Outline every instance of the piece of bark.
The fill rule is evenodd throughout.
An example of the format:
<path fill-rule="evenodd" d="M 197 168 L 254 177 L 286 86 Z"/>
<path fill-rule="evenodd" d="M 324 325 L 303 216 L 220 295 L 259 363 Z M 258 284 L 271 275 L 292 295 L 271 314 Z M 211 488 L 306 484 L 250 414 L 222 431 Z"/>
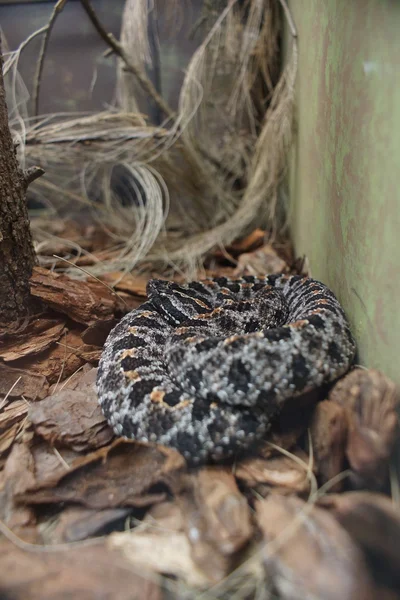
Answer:
<path fill-rule="evenodd" d="M 398 431 L 397 401 L 395 384 L 378 371 L 362 369 L 355 369 L 338 382 L 330 392 L 329 399 L 343 406 L 347 412 L 349 425 L 346 449 L 346 455 L 351 468 L 354 473 L 350 480 L 353 487 L 359 488 L 380 489 L 387 479 L 389 459 L 392 452 Z"/>
<path fill-rule="evenodd" d="M 31 317 L 31 318 L 25 322 L 25 326 L 8 338 L 2 340 L 0 351 L 0 357 L 5 361 L 13 361 L 18 359 L 27 355 L 35 355 L 41 352 L 60 339 L 64 330 L 65 320 L 56 319 L 52 319 L 40 316 Z"/>
<path fill-rule="evenodd" d="M 374 600 L 376 596 L 362 553 L 349 535 L 334 518 L 325 511 L 314 507 L 296 497 L 289 497 L 272 494 L 267 498 L 256 502 L 256 519 L 265 539 L 261 548 L 264 564 L 268 577 L 272 581 L 282 600 Z"/>
<path fill-rule="evenodd" d="M 262 495 L 264 496 L 267 490 L 274 489 L 278 491 L 282 494 L 294 494 L 305 495 L 309 493 L 310 489 L 310 481 L 307 472 L 306 466 L 309 461 L 308 457 L 302 450 L 295 450 L 294 455 L 302 460 L 304 467 L 293 459 L 282 455 L 269 458 L 250 458 L 240 462 L 235 469 L 235 477 L 241 481 L 247 488 L 256 489 L 259 484 L 264 485 Z"/>
<path fill-rule="evenodd" d="M 9 394 L 8 398 L 15 398 L 23 396 L 29 400 L 35 400 L 43 398 L 48 394 L 49 386 L 46 377 L 31 372 L 25 369 L 14 368 L 4 364 L 0 363 L 0 398 Z"/>
<path fill-rule="evenodd" d="M 84 343 L 89 345 L 102 347 L 107 338 L 108 335 L 113 328 L 117 325 L 118 321 L 117 319 L 110 319 L 108 320 L 101 320 L 97 321 L 88 327 L 82 334 L 82 339 Z"/>
<path fill-rule="evenodd" d="M 77 452 L 90 451 L 106 445 L 111 441 L 114 435 L 107 423 L 98 403 L 96 391 L 93 386 L 84 391 L 65 389 L 59 391 L 38 403 L 32 404 L 28 413 L 29 420 L 33 425 L 36 433 L 45 439 L 52 445 L 69 447 Z"/>
<path fill-rule="evenodd" d="M 56 311 L 67 315 L 73 320 L 79 323 L 90 325 L 98 320 L 109 320 L 117 314 L 126 313 L 125 306 L 119 297 L 108 288 L 97 281 L 84 282 L 71 279 L 65 275 L 58 275 L 41 267 L 35 267 L 30 280 L 31 293 Z"/>
<path fill-rule="evenodd" d="M 35 356 L 27 356 L 22 359 L 13 362 L 12 366 L 28 369 L 31 372 L 39 375 L 43 375 L 50 384 L 62 381 L 70 376 L 82 366 L 86 362 L 82 356 L 82 352 L 85 348 L 81 336 L 81 332 L 78 328 L 69 331 L 65 331 L 59 342 Z"/>
<path fill-rule="evenodd" d="M 68 472 L 52 477 L 29 490 L 15 497 L 18 502 L 26 504 L 58 504 L 62 502 L 78 505 L 94 509 L 104 509 L 129 506 L 136 507 L 147 506 L 165 499 L 164 479 L 185 467 L 185 461 L 178 452 L 160 446 L 156 447 L 131 441 L 117 440 L 110 445 L 75 461 L 71 464 Z"/>
<path fill-rule="evenodd" d="M 105 540 L 100 540 L 89 547 L 84 547 L 61 551 L 53 549 L 49 545 L 47 551 L 37 552 L 27 552 L 6 541 L 0 543 L 0 559 L 2 573 L 0 587 L 1 598 L 11 598 L 15 600 L 54 600 L 70 598 L 76 598 L 80 600 L 93 600 L 98 598 L 104 600 L 161 600 L 162 596 L 157 577 L 146 573 L 143 567 L 135 569 L 120 553 L 109 548 Z"/>
<path fill-rule="evenodd" d="M 368 558 L 371 570 L 376 578 L 383 584 L 396 588 L 400 594 L 400 516 L 398 508 L 390 499 L 382 494 L 367 492 L 349 492 L 341 494 L 333 494 L 322 497 L 318 502 L 320 506 L 329 510 L 363 550 Z"/>
<path fill-rule="evenodd" d="M 337 403 L 329 401 L 321 401 L 315 408 L 310 428 L 314 458 L 320 484 L 325 484 L 343 471 L 345 462 L 345 450 L 348 424 L 346 410 Z M 339 481 L 329 488 L 329 491 L 340 491 L 343 486 L 343 481 Z"/>
<path fill-rule="evenodd" d="M 172 487 L 184 518 L 184 526 L 191 548 L 191 555 L 194 561 L 212 581 L 218 581 L 225 577 L 237 562 L 240 551 L 248 544 L 253 532 L 249 507 L 244 497 L 239 491 L 232 473 L 222 467 L 205 467 L 195 474 L 179 479 L 178 484 Z"/>
<path fill-rule="evenodd" d="M 100 278 L 105 281 L 117 290 L 123 291 L 140 298 L 146 298 L 147 294 L 146 290 L 148 281 L 152 277 L 147 276 L 118 272 L 110 272 L 104 275 Z"/>

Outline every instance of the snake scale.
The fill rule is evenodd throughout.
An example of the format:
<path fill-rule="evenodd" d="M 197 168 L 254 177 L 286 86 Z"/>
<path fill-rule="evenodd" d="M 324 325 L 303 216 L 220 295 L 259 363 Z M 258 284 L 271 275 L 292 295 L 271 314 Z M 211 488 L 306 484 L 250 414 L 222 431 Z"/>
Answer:
<path fill-rule="evenodd" d="M 149 442 L 155 442 L 178 449 L 190 463 L 195 464 L 218 461 L 235 456 L 247 450 L 264 437 L 273 419 L 288 399 L 302 394 L 337 378 L 348 370 L 355 355 L 355 344 L 342 308 L 332 292 L 322 283 L 307 277 L 283 275 L 272 275 L 259 278 L 248 276 L 236 280 L 221 277 L 183 284 L 152 279 L 147 287 L 148 300 L 123 318 L 107 338 L 99 365 L 97 384 L 100 404 L 109 423 L 117 435 Z"/>

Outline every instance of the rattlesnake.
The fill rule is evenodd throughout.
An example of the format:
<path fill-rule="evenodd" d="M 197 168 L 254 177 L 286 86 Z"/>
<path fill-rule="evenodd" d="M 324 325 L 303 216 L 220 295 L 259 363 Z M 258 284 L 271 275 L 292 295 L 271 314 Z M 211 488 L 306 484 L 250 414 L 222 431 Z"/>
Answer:
<path fill-rule="evenodd" d="M 262 278 L 248 276 L 235 280 L 222 277 L 180 285 L 173 282 L 151 280 L 147 287 L 148 300 L 137 309 L 126 315 L 111 332 L 105 344 L 98 371 L 97 384 L 100 403 L 106 418 L 116 434 L 141 441 L 154 442 L 176 448 L 193 464 L 216 461 L 237 455 L 264 438 L 273 418 L 287 400 L 333 380 L 347 371 L 354 357 L 355 345 L 344 312 L 333 294 L 325 285 L 310 278 L 284 275 L 272 275 Z"/>

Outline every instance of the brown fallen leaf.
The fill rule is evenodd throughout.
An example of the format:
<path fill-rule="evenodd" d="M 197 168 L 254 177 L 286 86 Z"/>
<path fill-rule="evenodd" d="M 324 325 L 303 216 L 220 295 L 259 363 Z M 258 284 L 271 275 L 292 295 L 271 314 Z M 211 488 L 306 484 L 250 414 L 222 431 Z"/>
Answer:
<path fill-rule="evenodd" d="M 25 356 L 39 353 L 61 338 L 66 321 L 58 319 L 51 319 L 40 316 L 35 316 L 30 319 L 25 328 L 2 342 L 0 352 L 0 358 L 6 361 L 13 361 Z"/>
<path fill-rule="evenodd" d="M 272 488 L 278 488 L 280 494 L 296 494 L 305 495 L 309 493 L 310 489 L 310 480 L 307 473 L 308 456 L 302 451 L 298 449 L 294 451 L 294 458 L 290 458 L 283 455 L 264 459 L 256 457 L 247 459 L 239 463 L 235 470 L 235 477 L 241 481 L 249 488 L 258 489 L 256 486 L 261 483 L 267 486 L 265 491 L 270 490 Z M 302 461 L 303 465 L 296 462 L 296 457 Z"/>
<path fill-rule="evenodd" d="M 191 555 L 194 560 L 211 581 L 218 581 L 225 577 L 237 562 L 240 551 L 248 544 L 253 531 L 248 504 L 244 496 L 240 493 L 232 473 L 224 467 L 206 467 L 201 469 L 195 474 L 179 479 L 176 485 L 172 485 L 179 506 L 182 512 L 185 530 L 191 546 Z"/>
<path fill-rule="evenodd" d="M 282 600 L 374 600 L 376 596 L 362 553 L 345 530 L 341 527 L 335 519 L 325 511 L 311 506 L 294 496 L 290 497 L 271 494 L 268 498 L 256 502 L 256 518 L 264 537 L 264 543 L 261 548 L 265 568 L 268 576 L 273 583 Z"/>
<path fill-rule="evenodd" d="M 143 571 L 143 567 L 135 569 L 119 552 L 111 550 L 103 540 L 94 543 L 89 547 L 84 547 L 63 551 L 56 551 L 48 547 L 48 551 L 27 552 L 14 546 L 9 542 L 1 541 L 0 548 L 1 579 L 0 590 L 2 597 L 17 600 L 59 600 L 69 598 L 76 598 L 80 600 L 93 600 L 98 597 L 104 600 L 161 600 L 162 596 L 157 576 Z"/>
<path fill-rule="evenodd" d="M 321 498 L 318 503 L 322 507 L 330 510 L 334 516 L 363 550 L 368 558 L 370 567 L 376 578 L 383 583 L 400 591 L 400 516 L 398 508 L 390 499 L 382 494 L 367 492 L 347 492 L 349 493 L 327 495 Z"/>
<path fill-rule="evenodd" d="M 273 274 L 285 272 L 289 270 L 288 266 L 284 260 L 282 260 L 272 246 L 268 244 L 261 247 L 253 252 L 241 254 L 238 259 L 238 264 L 234 275 L 238 277 L 245 274 L 249 274 L 257 276 L 263 276 L 267 274 Z"/>
<path fill-rule="evenodd" d="M 119 314 L 126 312 L 125 306 L 117 294 L 96 280 L 88 282 L 72 280 L 65 275 L 58 275 L 41 267 L 34 267 L 30 282 L 31 294 L 40 299 L 56 311 L 67 315 L 76 322 L 89 325 L 99 320 L 108 320 Z"/>
<path fill-rule="evenodd" d="M 46 397 L 49 389 L 49 385 L 46 378 L 42 375 L 38 375 L 25 369 L 14 368 L 4 364 L 0 363 L 0 397 L 10 396 L 8 398 L 14 398 L 23 396 L 30 400 L 36 400 Z"/>
<path fill-rule="evenodd" d="M 389 459 L 393 449 L 398 433 L 398 416 L 396 410 L 398 404 L 395 384 L 377 370 L 354 369 L 336 384 L 328 396 L 330 400 L 341 405 L 346 409 L 349 423 L 346 450 L 346 455 L 351 468 L 354 473 L 350 480 L 353 486 L 359 488 L 380 489 L 387 479 Z"/>
<path fill-rule="evenodd" d="M 17 502 L 31 504 L 57 504 L 61 502 L 70 503 L 94 509 L 104 509 L 130 506 L 134 507 L 147 506 L 165 499 L 164 479 L 173 473 L 185 467 L 185 461 L 178 452 L 160 446 L 156 447 L 132 441 L 117 440 L 110 445 L 73 462 L 69 471 L 53 477 L 16 496 Z M 156 492 L 151 488 L 158 486 Z"/>
<path fill-rule="evenodd" d="M 343 471 L 345 462 L 345 449 L 347 437 L 348 422 L 345 409 L 337 403 L 329 401 L 321 401 L 315 408 L 310 428 L 313 452 L 320 483 L 323 484 L 331 480 L 336 476 Z M 329 491 L 340 491 L 343 486 L 343 481 L 339 481 L 329 488 Z"/>

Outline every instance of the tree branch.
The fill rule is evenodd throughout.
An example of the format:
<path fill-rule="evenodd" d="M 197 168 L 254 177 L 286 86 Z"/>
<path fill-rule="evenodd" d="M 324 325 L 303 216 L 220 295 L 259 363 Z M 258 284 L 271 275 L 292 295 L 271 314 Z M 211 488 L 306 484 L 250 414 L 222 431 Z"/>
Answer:
<path fill-rule="evenodd" d="M 172 119 L 176 117 L 175 113 L 172 110 L 159 94 L 152 83 L 147 77 L 135 64 L 130 61 L 122 46 L 111 33 L 107 33 L 97 16 L 89 0 L 81 0 L 81 3 L 93 25 L 101 37 L 105 42 L 123 61 L 127 70 L 133 74 L 134 74 L 142 88 L 154 101 L 166 116 Z"/>
<path fill-rule="evenodd" d="M 34 78 L 34 86 L 32 100 L 33 98 L 34 114 L 36 117 L 39 113 L 39 96 L 41 83 L 41 79 L 44 63 L 45 56 L 51 33 L 53 26 L 58 15 L 63 9 L 67 1 L 68 0 L 58 0 L 55 5 L 47 26 L 44 28 L 45 34 L 43 38 Z"/>

